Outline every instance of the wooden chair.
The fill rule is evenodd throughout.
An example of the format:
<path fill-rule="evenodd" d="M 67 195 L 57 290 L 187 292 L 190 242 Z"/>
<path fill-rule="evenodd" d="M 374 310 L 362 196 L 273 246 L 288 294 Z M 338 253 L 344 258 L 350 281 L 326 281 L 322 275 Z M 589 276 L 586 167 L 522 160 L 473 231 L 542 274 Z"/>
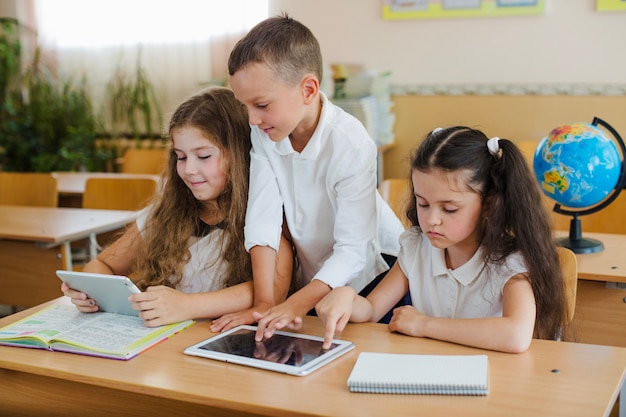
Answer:
<path fill-rule="evenodd" d="M 168 151 L 163 148 L 154 148 L 150 149 L 140 148 L 130 148 L 124 153 L 121 170 L 124 173 L 155 174 L 161 174 L 167 163 Z"/>
<path fill-rule="evenodd" d="M 578 278 L 577 265 L 577 259 L 573 251 L 567 248 L 561 247 L 557 247 L 557 248 L 565 285 L 566 301 L 569 322 L 573 319 L 575 310 Z"/>
<path fill-rule="evenodd" d="M 378 187 L 378 190 L 382 197 L 389 205 L 396 215 L 401 221 L 406 228 L 411 226 L 406 218 L 406 207 L 408 202 L 406 200 L 409 193 L 410 182 L 406 179 L 392 178 L 394 179 L 386 179 L 381 182 Z"/>
<path fill-rule="evenodd" d="M 157 180 L 146 178 L 89 178 L 86 182 L 82 205 L 83 208 L 87 208 L 121 210 L 138 210 L 144 207 L 156 191 L 157 185 Z"/>
<path fill-rule="evenodd" d="M 121 210 L 138 210 L 144 208 L 157 190 L 157 180 L 148 178 L 89 178 L 86 182 L 82 208 L 98 209 Z M 98 235 L 91 235 L 87 244 L 89 255 L 89 259 L 95 258 L 102 249 L 100 242 L 104 242 L 105 245 L 117 237 L 119 230 Z M 73 259 L 86 261 L 86 253 L 83 252 L 81 257 L 81 253 L 73 253 Z M 73 270 L 80 270 L 82 266 L 74 265 Z"/>
<path fill-rule="evenodd" d="M 58 199 L 57 180 L 50 173 L 28 173 L 6 172 L 0 172 L 0 204 L 7 205 L 18 205 L 48 207 L 56 207 L 58 204 Z"/>

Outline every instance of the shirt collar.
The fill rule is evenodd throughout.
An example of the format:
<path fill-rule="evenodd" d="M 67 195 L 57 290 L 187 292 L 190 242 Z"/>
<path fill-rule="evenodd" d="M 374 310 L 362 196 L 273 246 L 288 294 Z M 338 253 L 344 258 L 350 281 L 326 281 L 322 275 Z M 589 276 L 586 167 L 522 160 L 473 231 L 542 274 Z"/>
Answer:
<path fill-rule="evenodd" d="M 434 276 L 439 277 L 450 276 L 464 286 L 471 284 L 480 274 L 484 267 L 482 257 L 482 250 L 479 248 L 470 260 L 458 268 L 451 270 L 446 266 L 445 255 L 445 250 L 437 248 L 433 248 L 431 259 Z"/>
<path fill-rule="evenodd" d="M 300 159 L 309 159 L 314 160 L 318 158 L 322 147 L 322 131 L 327 121 L 333 114 L 334 110 L 324 93 L 321 91 L 319 92 L 322 105 L 320 118 L 316 128 L 311 138 L 304 149 L 300 154 Z M 277 143 L 274 149 L 277 154 L 284 155 L 295 153 L 295 152 L 288 137 L 285 137 L 284 139 Z"/>

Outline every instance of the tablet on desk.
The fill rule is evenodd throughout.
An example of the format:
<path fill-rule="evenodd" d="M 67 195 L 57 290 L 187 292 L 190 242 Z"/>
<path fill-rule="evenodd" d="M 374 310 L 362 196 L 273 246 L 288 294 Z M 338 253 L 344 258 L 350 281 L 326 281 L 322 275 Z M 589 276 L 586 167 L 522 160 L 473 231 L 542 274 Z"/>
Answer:
<path fill-rule="evenodd" d="M 86 293 L 92 299 L 96 301 L 100 311 L 131 315 L 138 315 L 138 311 L 132 309 L 131 303 L 127 298 L 132 294 L 141 292 L 129 278 L 124 276 L 102 274 L 61 270 L 57 270 L 56 273 L 59 278 L 66 283 L 73 289 Z"/>
<path fill-rule="evenodd" d="M 272 337 L 261 342 L 256 342 L 254 338 L 257 328 L 256 326 L 241 325 L 184 349 L 185 354 L 239 364 L 299 376 L 307 375 L 354 348 L 354 343 L 347 341 L 334 339 L 330 349 L 322 349 L 323 338 L 309 335 L 279 331 L 275 331 Z"/>

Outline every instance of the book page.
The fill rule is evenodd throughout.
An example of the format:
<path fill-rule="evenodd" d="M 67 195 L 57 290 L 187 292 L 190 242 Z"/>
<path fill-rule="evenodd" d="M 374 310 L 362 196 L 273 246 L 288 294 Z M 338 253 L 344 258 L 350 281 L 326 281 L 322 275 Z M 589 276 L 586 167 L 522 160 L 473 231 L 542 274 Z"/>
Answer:
<path fill-rule="evenodd" d="M 1 329 L 0 330 L 0 341 L 8 339 L 14 340 L 24 338 L 34 338 L 42 340 L 46 344 L 53 338 L 60 333 L 73 329 L 95 318 L 95 316 L 79 312 L 74 305 L 55 304 Z"/>
<path fill-rule="evenodd" d="M 143 339 L 147 336 L 160 333 L 160 328 L 149 328 L 144 325 L 143 320 L 136 316 L 124 315 L 111 313 L 102 312 L 90 314 L 97 315 L 96 319 L 83 324 L 80 328 L 74 328 L 57 336 L 55 340 L 61 341 L 67 344 L 74 345 L 100 352 L 123 352 L 127 350 L 129 346 Z"/>

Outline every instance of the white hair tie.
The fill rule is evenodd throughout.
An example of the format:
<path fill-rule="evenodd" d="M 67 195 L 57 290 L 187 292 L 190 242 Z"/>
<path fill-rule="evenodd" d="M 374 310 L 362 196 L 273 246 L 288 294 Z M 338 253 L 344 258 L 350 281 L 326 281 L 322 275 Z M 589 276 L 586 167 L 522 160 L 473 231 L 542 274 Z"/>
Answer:
<path fill-rule="evenodd" d="M 500 138 L 498 137 L 493 137 L 487 141 L 487 147 L 489 151 L 492 155 L 496 155 L 498 154 L 500 150 L 499 143 Z"/>
<path fill-rule="evenodd" d="M 435 134 L 438 133 L 438 132 L 443 130 L 443 128 L 439 127 L 438 127 L 434 129 L 431 134 Z"/>

